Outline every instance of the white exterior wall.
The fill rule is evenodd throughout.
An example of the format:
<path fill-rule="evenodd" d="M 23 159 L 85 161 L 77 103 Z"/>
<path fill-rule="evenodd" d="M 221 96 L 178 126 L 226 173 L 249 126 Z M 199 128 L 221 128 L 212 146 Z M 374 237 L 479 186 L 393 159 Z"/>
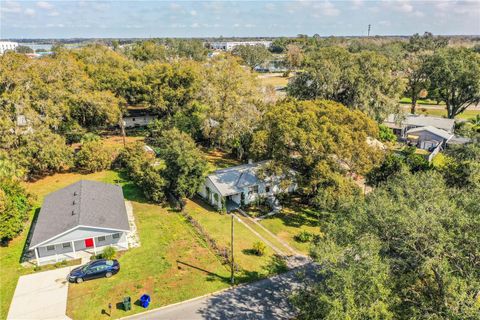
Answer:
<path fill-rule="evenodd" d="M 227 42 L 214 42 L 210 43 L 210 47 L 213 49 L 218 50 L 232 51 L 235 47 L 243 45 L 262 45 L 266 47 L 266 48 L 270 47 L 272 41 L 231 41 Z"/>
<path fill-rule="evenodd" d="M 250 189 L 253 189 L 254 186 L 246 187 L 240 192 L 236 194 L 230 195 L 231 200 L 237 203 L 237 204 L 241 204 L 241 193 L 245 194 L 244 195 L 244 204 L 247 205 L 255 201 L 260 197 L 266 197 L 278 194 L 282 192 L 286 192 L 290 193 L 295 191 L 297 188 L 297 183 L 292 183 L 286 190 L 282 190 L 280 186 L 280 179 L 274 179 L 274 181 L 262 182 L 258 184 L 258 193 L 254 192 L 250 193 Z M 222 197 L 213 184 L 210 179 L 207 178 L 204 184 L 202 184 L 198 192 L 200 196 L 206 200 L 211 205 L 218 209 L 222 209 Z M 267 186 L 271 187 L 268 193 L 265 190 Z M 207 186 L 210 191 L 210 195 L 208 198 L 207 191 Z M 215 193 L 218 197 L 218 201 L 215 201 Z"/>
<path fill-rule="evenodd" d="M 155 116 L 149 115 L 143 115 L 145 116 L 131 117 L 132 116 L 124 117 L 123 119 L 125 123 L 125 127 L 128 128 L 139 126 L 146 126 L 151 122 L 155 120 Z"/>
<path fill-rule="evenodd" d="M 222 197 L 216 188 L 211 181 L 207 178 L 200 188 L 199 193 L 207 202 L 213 206 L 218 209 L 222 209 Z M 208 198 L 207 189 L 208 187 L 210 191 L 210 195 Z M 215 193 L 217 196 L 217 200 L 215 200 Z"/>
<path fill-rule="evenodd" d="M 0 41 L 0 55 L 4 53 L 5 51 L 9 50 L 14 51 L 17 46 L 18 48 L 18 43 L 14 42 L 6 41 Z"/>
<path fill-rule="evenodd" d="M 105 241 L 100 241 L 96 238 L 94 239 L 96 248 L 99 253 L 104 249 L 102 247 L 119 244 L 127 246 L 126 242 L 127 242 L 125 233 L 121 233 L 120 238 L 116 239 L 113 238 L 113 235 L 109 235 L 105 236 Z M 70 247 L 64 248 L 62 244 L 55 244 L 55 250 L 49 251 L 47 249 L 47 245 L 38 248 L 39 259 L 40 258 L 68 253 L 73 253 L 73 248 L 70 244 Z M 87 249 L 85 245 L 85 240 L 74 241 L 75 248 L 75 252 Z M 93 251 L 93 247 L 87 248 Z M 72 242 L 65 242 L 68 243 Z"/>
<path fill-rule="evenodd" d="M 411 133 L 407 133 L 407 135 L 419 136 L 419 148 L 426 149 L 427 149 L 432 146 L 431 145 L 430 143 L 426 143 L 424 142 L 431 141 L 435 141 L 439 142 L 443 147 L 447 139 L 445 139 L 432 133 L 428 131 L 419 131 L 417 132 Z"/>

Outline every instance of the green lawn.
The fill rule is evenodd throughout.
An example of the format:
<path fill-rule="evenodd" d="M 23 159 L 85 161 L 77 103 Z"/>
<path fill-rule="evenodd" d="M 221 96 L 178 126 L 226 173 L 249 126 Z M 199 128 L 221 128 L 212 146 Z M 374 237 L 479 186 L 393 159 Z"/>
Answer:
<path fill-rule="evenodd" d="M 272 74 L 259 74 L 258 78 L 260 82 L 263 86 L 266 86 L 271 85 L 275 87 L 284 87 L 288 85 L 288 82 L 289 78 L 285 77 L 284 78 L 282 73 L 274 73 Z"/>
<path fill-rule="evenodd" d="M 429 99 L 418 99 L 417 101 L 417 105 L 437 105 L 437 102 L 433 100 Z M 403 97 L 400 101 L 400 103 L 405 104 L 410 104 L 412 103 L 412 99 L 407 97 Z M 445 105 L 445 103 L 444 102 L 440 102 L 440 105 Z"/>
<path fill-rule="evenodd" d="M 419 107 L 417 105 L 417 114 L 425 115 L 442 117 L 446 117 L 448 112 L 444 109 L 429 108 L 425 108 Z M 457 116 L 456 119 L 469 119 L 474 117 L 479 114 L 480 114 L 480 110 L 467 110 Z M 404 105 L 404 110 L 408 112 L 410 111 L 410 107 L 405 107 Z"/>
<path fill-rule="evenodd" d="M 321 219 L 322 215 L 316 211 L 299 204 L 295 205 L 291 204 L 292 205 L 286 205 L 279 213 L 261 220 L 261 224 L 271 232 L 281 239 L 288 243 L 292 247 L 302 253 L 307 254 L 309 253 L 310 244 L 296 241 L 294 237 L 301 232 L 305 231 L 316 235 L 320 234 L 320 229 L 318 226 L 318 222 L 317 213 Z"/>
<path fill-rule="evenodd" d="M 241 282 L 246 281 L 250 281 L 267 276 L 266 267 L 270 264 L 274 251 L 268 246 L 265 256 L 260 256 L 252 255 L 249 251 L 253 248 L 253 244 L 259 240 L 252 232 L 239 222 L 235 220 L 234 225 L 235 233 L 234 244 L 234 261 L 244 270 L 236 278 Z M 185 211 L 199 222 L 212 238 L 213 238 L 222 246 L 230 247 L 231 232 L 230 234 L 231 219 L 230 215 L 225 214 L 221 214 L 211 208 L 200 200 L 196 199 L 195 201 L 188 200 Z"/>
<path fill-rule="evenodd" d="M 80 285 L 70 285 L 67 312 L 72 319 L 108 319 L 107 315 L 102 314 L 102 309 L 106 309 L 110 302 L 113 306 L 113 319 L 145 310 L 137 305 L 132 305 L 132 310 L 128 312 L 117 309 L 116 304 L 120 302 L 124 296 L 131 296 L 134 303 L 144 293 L 150 294 L 152 298 L 151 308 L 157 307 L 177 302 L 228 287 L 229 272 L 196 234 L 183 217 L 157 205 L 146 203 L 137 188 L 130 183 L 123 181 L 117 172 L 111 171 L 87 175 L 73 174 L 58 174 L 27 185 L 28 190 L 38 196 L 38 204 L 47 193 L 82 179 L 87 179 L 122 183 L 125 197 L 132 202 L 141 243 L 141 247 L 118 254 L 122 272 L 109 279 L 102 279 L 86 282 Z M 12 242 L 8 248 L 0 248 L 0 256 L 2 265 L 1 292 L 1 301 L 2 309 L 1 318 L 5 318 L 18 277 L 22 274 L 32 273 L 33 269 L 22 268 L 18 263 L 26 235 L 26 231 Z"/>

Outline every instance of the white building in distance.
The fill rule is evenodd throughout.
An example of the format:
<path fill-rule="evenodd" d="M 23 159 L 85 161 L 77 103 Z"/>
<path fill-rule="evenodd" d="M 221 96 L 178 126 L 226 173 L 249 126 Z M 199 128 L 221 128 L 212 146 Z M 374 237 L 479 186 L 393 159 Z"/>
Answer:
<path fill-rule="evenodd" d="M 262 45 L 269 49 L 270 45 L 271 47 L 272 41 L 227 41 L 223 42 L 213 42 L 209 43 L 209 45 L 212 49 L 216 50 L 220 50 L 229 51 L 233 50 L 235 47 L 244 45 L 253 46 L 258 45 Z"/>
<path fill-rule="evenodd" d="M 18 47 L 18 43 L 16 42 L 4 41 L 0 41 L 0 55 L 1 55 L 6 51 L 10 50 L 13 51 Z"/>

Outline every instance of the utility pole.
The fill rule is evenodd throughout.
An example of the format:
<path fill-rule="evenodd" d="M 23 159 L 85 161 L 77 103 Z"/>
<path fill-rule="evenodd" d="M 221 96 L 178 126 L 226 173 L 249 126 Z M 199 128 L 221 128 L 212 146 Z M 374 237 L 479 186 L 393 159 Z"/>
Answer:
<path fill-rule="evenodd" d="M 125 148 L 126 148 L 125 130 L 125 126 L 126 124 L 122 117 L 121 119 L 120 122 L 121 131 L 123 140 L 124 149 Z"/>
<path fill-rule="evenodd" d="M 233 287 L 234 283 L 234 251 L 233 253 L 234 245 L 234 215 L 235 214 L 231 213 L 231 284 Z"/>
<path fill-rule="evenodd" d="M 371 26 L 371 24 L 369 24 L 368 27 L 368 36 L 370 36 Z"/>

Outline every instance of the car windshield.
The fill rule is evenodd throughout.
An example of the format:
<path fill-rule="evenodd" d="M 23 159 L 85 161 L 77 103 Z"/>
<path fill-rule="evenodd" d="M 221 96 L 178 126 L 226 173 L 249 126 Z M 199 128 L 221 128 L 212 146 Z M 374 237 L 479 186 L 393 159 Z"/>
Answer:
<path fill-rule="evenodd" d="M 83 266 L 81 270 L 83 271 L 81 272 L 87 272 L 85 271 L 89 268 L 90 264 L 89 262 L 88 264 L 84 265 L 86 266 Z"/>
<path fill-rule="evenodd" d="M 108 266 L 112 266 L 113 264 L 113 260 L 108 260 L 104 263 Z"/>

